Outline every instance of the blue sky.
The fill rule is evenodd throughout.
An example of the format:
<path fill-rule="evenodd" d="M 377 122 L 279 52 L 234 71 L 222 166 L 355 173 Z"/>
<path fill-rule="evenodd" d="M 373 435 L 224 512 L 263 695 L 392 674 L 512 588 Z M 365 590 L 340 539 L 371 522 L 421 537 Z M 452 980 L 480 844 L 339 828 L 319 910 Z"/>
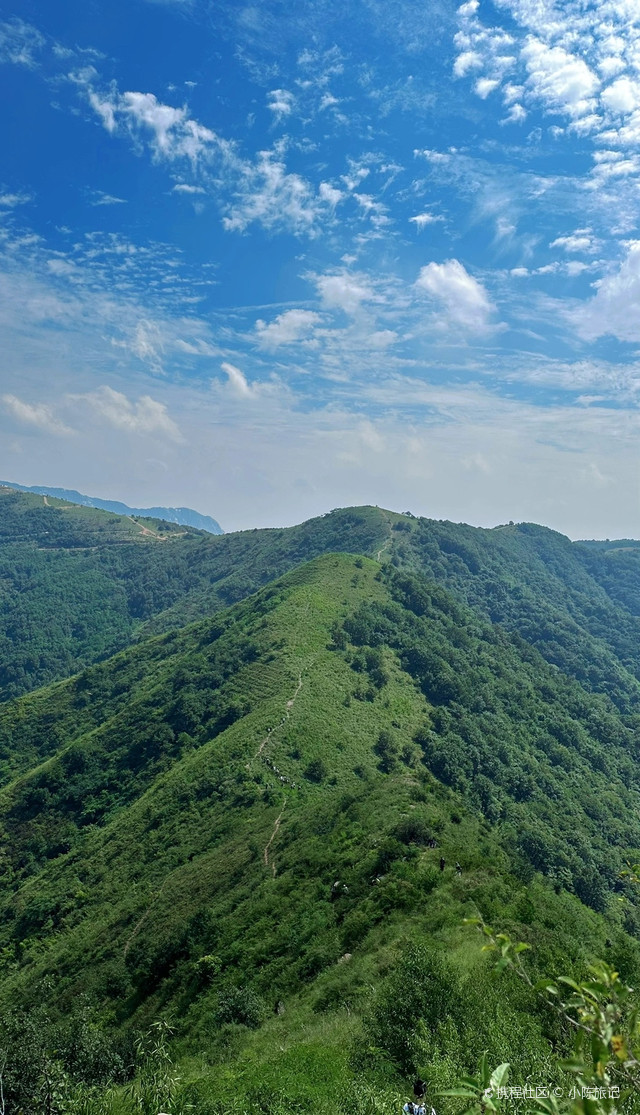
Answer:
<path fill-rule="evenodd" d="M 135 504 L 187 504 L 214 515 L 226 529 L 293 523 L 336 506 L 365 502 L 488 526 L 512 519 L 540 521 L 575 537 L 639 535 L 640 245 L 640 8 L 637 0 L 501 0 L 464 3 L 366 0 L 243 3 L 200 0 L 25 1 L 0 8 L 0 75 L 5 111 L 0 119 L 0 479 L 65 486 Z"/>

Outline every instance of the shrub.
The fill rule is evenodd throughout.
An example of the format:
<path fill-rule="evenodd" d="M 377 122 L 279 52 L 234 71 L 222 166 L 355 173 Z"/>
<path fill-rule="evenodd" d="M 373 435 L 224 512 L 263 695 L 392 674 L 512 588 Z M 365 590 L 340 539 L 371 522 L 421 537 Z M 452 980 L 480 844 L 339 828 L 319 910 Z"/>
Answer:
<path fill-rule="evenodd" d="M 230 986 L 219 992 L 215 1016 L 215 1020 L 218 1026 L 230 1023 L 243 1025 L 251 1029 L 256 1029 L 261 1025 L 266 1013 L 265 1006 L 261 998 L 250 989 L 241 987 Z"/>

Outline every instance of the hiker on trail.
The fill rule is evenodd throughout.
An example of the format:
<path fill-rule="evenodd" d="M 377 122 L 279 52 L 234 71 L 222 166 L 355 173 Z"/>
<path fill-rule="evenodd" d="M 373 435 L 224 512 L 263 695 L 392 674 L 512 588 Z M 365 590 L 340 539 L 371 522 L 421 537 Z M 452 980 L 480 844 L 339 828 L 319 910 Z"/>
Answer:
<path fill-rule="evenodd" d="M 446 864 L 444 857 L 442 857 L 441 856 L 439 864 L 441 873 L 442 872 L 444 871 Z"/>
<path fill-rule="evenodd" d="M 414 1081 L 413 1089 L 416 1099 L 422 1099 L 426 1092 L 426 1085 L 424 1081 L 419 1077 Z"/>
<path fill-rule="evenodd" d="M 456 861 L 455 867 L 456 871 L 456 873 L 459 877 L 462 873 L 462 868 L 459 862 Z"/>

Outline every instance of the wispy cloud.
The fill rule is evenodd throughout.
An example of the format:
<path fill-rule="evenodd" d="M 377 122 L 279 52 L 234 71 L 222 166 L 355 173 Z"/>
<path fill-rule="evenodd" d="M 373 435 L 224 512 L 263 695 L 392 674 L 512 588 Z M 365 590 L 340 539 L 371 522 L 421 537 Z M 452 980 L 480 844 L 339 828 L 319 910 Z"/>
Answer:
<path fill-rule="evenodd" d="M 629 246 L 625 258 L 616 270 L 598 282 L 595 295 L 580 307 L 570 311 L 569 317 L 584 338 L 593 339 L 607 335 L 614 336 L 622 341 L 640 342 L 640 242 L 636 241 Z"/>
<path fill-rule="evenodd" d="M 97 416 L 113 427 L 137 435 L 157 435 L 168 438 L 175 442 L 182 442 L 183 438 L 178 426 L 169 415 L 166 405 L 147 395 L 142 396 L 136 401 L 131 400 L 125 395 L 106 385 L 102 385 L 97 391 L 81 395 L 75 396 L 75 400 L 89 406 Z"/>
<path fill-rule="evenodd" d="M 4 193 L 0 193 L 0 210 L 10 210 L 27 203 L 31 200 L 30 195 L 22 193 L 14 193 L 6 192 Z"/>
<path fill-rule="evenodd" d="M 311 337 L 316 327 L 322 320 L 321 315 L 312 311 L 300 309 L 291 309 L 277 316 L 272 322 L 268 323 L 260 319 L 256 323 L 256 331 L 259 343 L 262 347 L 270 349 L 307 340 Z"/>
<path fill-rule="evenodd" d="M 16 17 L 6 22 L 0 22 L 0 63 L 8 63 L 33 68 L 37 65 L 38 57 L 44 48 L 46 43 L 45 37 L 33 26 Z"/>
<path fill-rule="evenodd" d="M 191 195 L 202 195 L 206 194 L 206 190 L 201 186 L 185 183 L 177 183 L 172 188 L 172 192 L 180 194 Z"/>
<path fill-rule="evenodd" d="M 246 162 L 240 166 L 233 200 L 227 207 L 227 213 L 222 222 L 227 231 L 245 232 L 251 224 L 258 223 L 271 232 L 287 228 L 298 234 L 318 235 L 321 215 L 327 213 L 330 207 L 301 174 L 288 172 L 281 156 L 274 152 L 262 151 L 254 163 Z"/>
<path fill-rule="evenodd" d="M 440 215 L 435 215 L 429 212 L 423 212 L 409 218 L 409 221 L 415 225 L 418 231 L 420 231 L 432 224 L 442 222 L 444 221 L 444 217 Z"/>
<path fill-rule="evenodd" d="M 267 102 L 267 107 L 273 114 L 275 122 L 280 122 L 284 117 L 288 117 L 293 112 L 295 104 L 295 97 L 291 92 L 283 89 L 276 89 L 269 92 Z"/>
<path fill-rule="evenodd" d="M 26 402 L 11 394 L 6 394 L 1 397 L 5 410 L 22 425 L 33 427 L 57 436 L 67 436 L 73 434 L 73 430 L 62 422 L 55 414 L 51 407 L 42 403 L 32 403 Z"/>
<path fill-rule="evenodd" d="M 315 276 L 315 283 L 320 297 L 324 306 L 331 309 L 339 309 L 348 314 L 357 313 L 361 306 L 365 303 L 376 301 L 378 297 L 369 279 L 364 275 L 342 271 L 322 274 Z"/>
<path fill-rule="evenodd" d="M 92 195 L 91 204 L 96 207 L 101 206 L 111 206 L 115 205 L 126 204 L 126 199 L 121 198 L 101 191 L 97 191 Z"/>
<path fill-rule="evenodd" d="M 160 102 L 154 94 L 130 91 L 121 94 L 113 87 L 107 91 L 97 91 L 87 81 L 86 90 L 89 103 L 100 119 L 106 130 L 112 134 L 119 130 L 127 132 L 134 138 L 144 138 L 148 142 L 154 159 L 173 161 L 185 158 L 195 165 L 200 159 L 209 157 L 213 148 L 219 150 L 222 145 L 215 133 L 190 117 L 186 107 L 174 107 Z"/>

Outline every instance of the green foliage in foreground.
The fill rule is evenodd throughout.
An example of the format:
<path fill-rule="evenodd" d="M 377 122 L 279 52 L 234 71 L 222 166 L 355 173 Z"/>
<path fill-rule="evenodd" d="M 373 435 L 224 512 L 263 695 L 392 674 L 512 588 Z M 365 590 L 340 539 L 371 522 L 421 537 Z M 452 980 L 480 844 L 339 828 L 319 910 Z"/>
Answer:
<path fill-rule="evenodd" d="M 479 919 L 469 919 L 479 926 L 488 942 L 483 949 L 498 953 L 497 971 L 510 970 L 547 1004 L 554 1013 L 568 1025 L 574 1036 L 571 1052 L 562 1065 L 573 1082 L 570 1088 L 548 1086 L 508 1087 L 510 1064 L 504 1061 L 492 1072 L 486 1049 L 482 1056 L 479 1073 L 475 1076 L 464 1077 L 441 1095 L 472 1101 L 467 1108 L 468 1115 L 501 1115 L 515 1093 L 527 1099 L 527 1110 L 538 1115 L 612 1115 L 619 1110 L 635 1110 L 640 1099 L 640 1064 L 638 1044 L 640 1040 L 640 1001 L 633 988 L 629 987 L 611 965 L 601 962 L 590 964 L 587 979 L 580 981 L 563 974 L 556 982 L 545 978 L 534 984 L 521 957 L 530 946 L 522 942 L 516 944 L 506 932 L 496 934 Z"/>

